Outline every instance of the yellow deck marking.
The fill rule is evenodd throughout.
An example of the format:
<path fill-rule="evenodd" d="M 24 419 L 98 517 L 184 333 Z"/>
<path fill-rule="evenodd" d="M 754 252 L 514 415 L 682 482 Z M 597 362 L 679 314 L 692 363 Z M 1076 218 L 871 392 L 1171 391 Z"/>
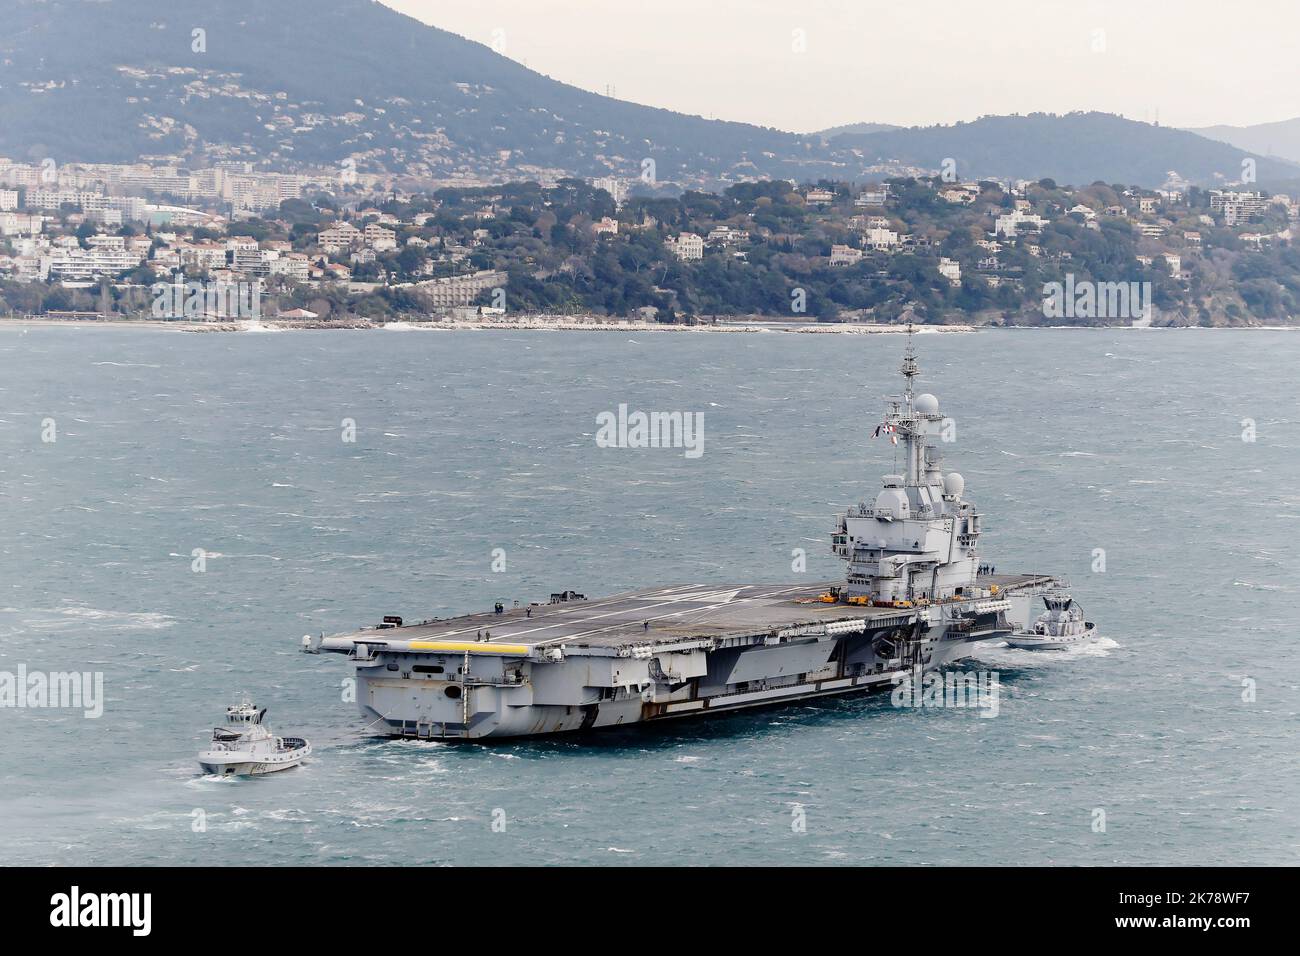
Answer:
<path fill-rule="evenodd" d="M 409 641 L 408 645 L 411 650 L 460 652 L 495 654 L 514 654 L 526 656 L 531 652 L 529 646 L 518 644 L 505 644 L 486 642 L 458 641 Z"/>

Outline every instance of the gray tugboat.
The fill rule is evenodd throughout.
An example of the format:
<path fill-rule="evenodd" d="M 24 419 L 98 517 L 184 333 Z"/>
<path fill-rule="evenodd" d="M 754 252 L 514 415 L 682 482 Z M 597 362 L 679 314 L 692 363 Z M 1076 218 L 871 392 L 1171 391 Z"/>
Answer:
<path fill-rule="evenodd" d="M 260 775 L 288 769 L 298 765 L 312 753 L 310 743 L 302 738 L 277 736 L 262 722 L 266 713 L 246 697 L 239 703 L 227 708 L 225 725 L 213 729 L 209 748 L 197 754 L 204 773 L 222 775 Z"/>
<path fill-rule="evenodd" d="M 935 442 L 946 424 L 936 397 L 912 390 L 918 369 L 910 334 L 902 368 L 906 391 L 890 399 L 876 433 L 901 446 L 903 473 L 886 475 L 876 500 L 848 509 L 831 535 L 832 550 L 849 564 L 844 581 L 818 584 L 728 585 L 687 584 L 641 590 L 590 600 L 571 591 L 552 594 L 550 603 L 406 625 L 397 617 L 350 634 L 303 638 L 303 651 L 347 654 L 355 666 L 357 703 L 370 728 L 392 736 L 440 739 L 478 739 L 558 733 L 723 712 L 895 686 L 897 679 L 968 656 L 974 642 L 1005 638 L 1016 629 L 1007 616 L 1015 595 L 1043 590 L 1056 583 L 1049 575 L 984 573 L 976 550 L 982 522 L 957 473 L 944 474 Z"/>
<path fill-rule="evenodd" d="M 1006 640 L 1008 646 L 1021 649 L 1042 650 L 1062 650 L 1082 646 L 1092 641 L 1096 633 L 1096 625 L 1085 620 L 1081 608 L 1068 593 L 1058 589 L 1043 594 L 1046 610 L 1038 616 L 1028 629 L 1014 631 Z"/>

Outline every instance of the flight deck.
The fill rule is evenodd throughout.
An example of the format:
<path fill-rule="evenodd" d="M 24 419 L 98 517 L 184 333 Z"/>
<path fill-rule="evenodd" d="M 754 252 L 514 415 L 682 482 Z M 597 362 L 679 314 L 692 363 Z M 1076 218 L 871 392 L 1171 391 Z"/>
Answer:
<path fill-rule="evenodd" d="M 551 646 L 606 648 L 678 642 L 682 640 L 756 634 L 768 630 L 860 618 L 872 622 L 913 618 L 917 608 L 876 607 L 822 602 L 818 598 L 829 591 L 834 581 L 802 585 L 681 585 L 627 592 L 603 598 L 566 600 L 401 625 L 380 626 L 332 638 L 354 642 L 364 640 L 465 643 L 473 653 L 491 653 L 504 645 L 521 645 L 530 651 Z M 1051 577 L 1031 574 L 980 575 L 974 588 L 1002 594 L 1049 584 Z"/>

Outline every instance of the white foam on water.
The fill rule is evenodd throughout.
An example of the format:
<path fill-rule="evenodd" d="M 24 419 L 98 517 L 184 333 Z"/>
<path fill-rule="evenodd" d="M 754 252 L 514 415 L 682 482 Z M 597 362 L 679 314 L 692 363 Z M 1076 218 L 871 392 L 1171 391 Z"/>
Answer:
<path fill-rule="evenodd" d="M 985 662 L 1017 667 L 1034 667 L 1068 662 L 1082 658 L 1109 656 L 1111 651 L 1122 646 L 1112 639 L 1104 636 L 1097 636 L 1093 640 L 1083 644 L 1061 649 L 1036 649 L 1013 648 L 1003 642 L 988 641 L 976 645 L 977 652 L 972 658 Z"/>

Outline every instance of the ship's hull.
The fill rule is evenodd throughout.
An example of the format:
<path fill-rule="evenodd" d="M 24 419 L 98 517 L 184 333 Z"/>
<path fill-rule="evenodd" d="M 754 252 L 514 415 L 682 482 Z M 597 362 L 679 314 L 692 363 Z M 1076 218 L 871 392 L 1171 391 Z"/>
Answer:
<path fill-rule="evenodd" d="M 527 737 L 630 726 L 683 718 L 697 718 L 786 705 L 807 700 L 891 690 L 912 677 L 917 666 L 925 673 L 970 655 L 971 644 L 953 642 L 941 650 L 925 648 L 919 666 L 901 659 L 881 660 L 881 670 L 845 677 L 829 674 L 817 679 L 766 686 L 756 690 L 727 690 L 712 695 L 630 694 L 622 699 L 574 704 L 510 704 L 508 696 L 496 696 L 491 688 L 469 687 L 461 692 L 468 705 L 450 711 L 443 704 L 446 686 L 432 683 L 413 692 L 409 685 L 399 691 L 405 699 L 395 706 L 392 683 L 384 678 L 358 676 L 357 686 L 361 713 L 369 726 L 381 735 L 438 740 L 480 740 L 490 738 Z M 758 662 L 765 668 L 771 661 Z"/>
<path fill-rule="evenodd" d="M 1011 602 L 989 598 L 993 587 L 966 599 L 921 607 L 889 608 L 819 602 L 826 585 L 670 588 L 366 631 L 313 641 L 308 649 L 348 653 L 355 662 L 357 704 L 371 733 L 441 740 L 475 740 L 584 731 L 773 706 L 816 698 L 889 689 L 911 676 L 968 656 L 973 643 L 1006 637 L 1013 629 L 1004 616 Z M 1004 589 L 1042 584 L 1037 576 L 1001 576 Z"/>
<path fill-rule="evenodd" d="M 286 755 L 260 758 L 230 753 L 212 752 L 204 752 L 199 755 L 199 764 L 205 774 L 224 776 L 244 776 L 263 775 L 293 768 L 300 765 L 306 757 L 310 756 L 311 749 L 309 745 Z"/>
<path fill-rule="evenodd" d="M 1067 637 L 1038 635 L 1031 632 L 1014 632 L 1005 639 L 1008 646 L 1013 648 L 1031 650 L 1064 650 L 1084 645 L 1092 641 L 1096 635 L 1096 627 L 1089 624 L 1081 634 Z"/>

